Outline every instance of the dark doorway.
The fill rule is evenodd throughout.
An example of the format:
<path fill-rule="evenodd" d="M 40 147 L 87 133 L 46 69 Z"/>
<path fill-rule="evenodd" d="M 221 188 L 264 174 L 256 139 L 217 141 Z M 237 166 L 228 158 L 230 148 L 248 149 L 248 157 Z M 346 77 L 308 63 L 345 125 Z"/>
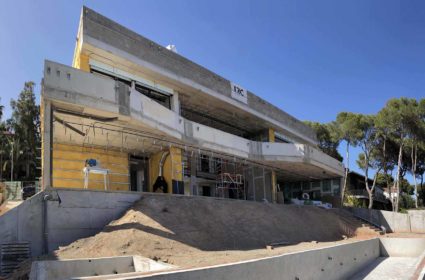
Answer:
<path fill-rule="evenodd" d="M 130 190 L 133 191 L 142 191 L 146 192 L 147 190 L 148 174 L 148 158 L 134 156 L 130 156 Z"/>
<path fill-rule="evenodd" d="M 209 186 L 203 186 L 202 189 L 202 195 L 205 196 L 211 196 L 211 187 Z"/>

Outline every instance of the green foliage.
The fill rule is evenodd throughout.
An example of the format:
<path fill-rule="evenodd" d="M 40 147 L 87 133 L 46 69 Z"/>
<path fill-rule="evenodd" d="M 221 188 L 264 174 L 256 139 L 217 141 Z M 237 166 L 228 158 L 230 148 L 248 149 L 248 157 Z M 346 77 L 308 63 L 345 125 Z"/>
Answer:
<path fill-rule="evenodd" d="M 411 195 L 405 194 L 404 193 L 400 195 L 399 206 L 401 212 L 404 209 L 410 209 L 415 207 L 415 202 Z"/>
<path fill-rule="evenodd" d="M 1 121 L 3 114 L 4 106 L 0 104 L 0 121 Z M 0 100 L 1 102 L 1 97 Z"/>
<path fill-rule="evenodd" d="M 377 175 L 377 179 L 376 184 L 382 188 L 391 187 L 394 181 L 394 179 L 390 174 L 386 173 L 380 173 Z"/>
<path fill-rule="evenodd" d="M 338 138 L 335 135 L 334 126 L 331 124 L 321 124 L 323 123 L 305 121 L 305 123 L 313 129 L 316 133 L 319 144 L 318 146 L 323 152 L 340 161 L 342 161 L 342 157 L 337 150 L 340 142 Z"/>
<path fill-rule="evenodd" d="M 344 206 L 360 208 L 366 208 L 365 201 L 363 200 L 361 200 L 352 195 L 348 194 L 347 194 L 344 199 Z"/>
<path fill-rule="evenodd" d="M 337 115 L 335 125 L 335 129 L 337 137 L 342 141 L 346 141 L 350 145 L 357 146 L 358 142 L 362 136 L 362 132 L 360 127 L 361 115 L 348 112 L 342 112 Z"/>
<path fill-rule="evenodd" d="M 3 179 L 11 177 L 4 174 L 10 174 L 12 167 L 12 154 L 13 156 L 13 175 L 14 180 L 33 180 L 39 175 L 36 167 L 40 165 L 38 158 L 39 151 L 36 149 L 40 147 L 41 140 L 40 137 L 40 130 L 39 107 L 36 103 L 34 91 L 34 82 L 26 82 L 23 89 L 19 95 L 17 100 L 12 99 L 10 103 L 12 111 L 12 117 L 5 122 L 1 123 L 0 128 L 1 133 L 0 142 L 1 147 L 0 154 L 0 161 L 1 175 Z"/>
<path fill-rule="evenodd" d="M 405 193 L 403 194 L 413 195 L 414 191 L 414 187 L 404 178 L 401 178 L 399 183 L 400 185 L 400 192 Z"/>

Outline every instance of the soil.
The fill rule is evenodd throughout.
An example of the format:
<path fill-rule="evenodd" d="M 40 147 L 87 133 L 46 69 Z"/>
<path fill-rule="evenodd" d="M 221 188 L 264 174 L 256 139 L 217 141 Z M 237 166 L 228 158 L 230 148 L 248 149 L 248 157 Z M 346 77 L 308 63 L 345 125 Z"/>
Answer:
<path fill-rule="evenodd" d="M 312 206 L 283 205 L 257 202 L 195 197 L 160 195 L 146 195 L 132 206 L 122 217 L 110 223 L 99 233 L 94 236 L 78 240 L 65 247 L 61 248 L 55 252 L 56 258 L 63 259 L 101 257 L 125 255 L 141 255 L 185 268 L 199 267 L 220 264 L 317 248 L 379 236 L 376 231 L 363 225 L 348 215 L 342 215 L 338 210 L 327 210 Z M 278 242 L 283 242 L 287 245 L 269 251 L 265 246 Z"/>
<path fill-rule="evenodd" d="M 1 204 L 0 205 L 0 215 L 2 215 L 4 214 L 8 211 L 18 206 L 18 205 L 22 203 L 22 201 L 5 201 Z"/>

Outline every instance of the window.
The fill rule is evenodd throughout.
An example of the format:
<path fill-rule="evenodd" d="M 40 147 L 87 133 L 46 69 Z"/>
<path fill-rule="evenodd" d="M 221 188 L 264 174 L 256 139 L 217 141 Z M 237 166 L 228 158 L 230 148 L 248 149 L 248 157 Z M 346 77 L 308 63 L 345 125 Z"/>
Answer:
<path fill-rule="evenodd" d="M 331 190 L 331 180 L 325 180 L 323 181 L 322 182 L 322 191 L 325 192 L 330 192 Z"/>
<path fill-rule="evenodd" d="M 160 104 L 169 109 L 171 109 L 171 100 L 170 96 L 151 89 L 143 86 L 137 83 L 136 82 L 135 88 L 137 91 L 146 96 L 150 98 Z"/>
<path fill-rule="evenodd" d="M 307 191 L 310 190 L 310 182 L 302 182 L 302 189 L 303 191 Z"/>
<path fill-rule="evenodd" d="M 313 181 L 312 184 L 312 188 L 315 189 L 320 189 L 321 185 L 321 182 L 319 181 Z"/>
<path fill-rule="evenodd" d="M 96 69 L 91 68 L 91 73 L 96 75 L 99 76 L 112 79 L 118 81 L 119 81 L 131 87 L 131 81 L 130 79 L 126 79 L 119 77 L 113 75 Z"/>
<path fill-rule="evenodd" d="M 293 184 L 293 191 L 300 191 L 301 189 L 301 183 L 300 182 L 296 182 L 294 183 Z"/>

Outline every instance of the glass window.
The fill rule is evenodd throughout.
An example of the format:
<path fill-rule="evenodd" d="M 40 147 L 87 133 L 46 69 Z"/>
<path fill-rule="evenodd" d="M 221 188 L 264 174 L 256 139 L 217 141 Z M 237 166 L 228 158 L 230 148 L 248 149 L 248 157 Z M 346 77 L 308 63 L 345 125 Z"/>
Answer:
<path fill-rule="evenodd" d="M 317 189 L 321 187 L 321 185 L 320 181 L 313 181 L 312 183 L 312 187 L 313 189 Z"/>
<path fill-rule="evenodd" d="M 331 190 L 331 180 L 325 180 L 323 181 L 322 182 L 322 191 L 325 192 L 330 192 Z"/>
<path fill-rule="evenodd" d="M 339 187 L 340 185 L 340 179 L 333 179 L 332 182 L 332 186 L 335 187 Z"/>
<path fill-rule="evenodd" d="M 296 191 L 300 191 L 301 189 L 301 183 L 299 182 L 295 182 L 293 186 L 293 190 Z"/>
<path fill-rule="evenodd" d="M 307 191 L 310 190 L 310 182 L 302 182 L 302 189 L 303 191 Z"/>
<path fill-rule="evenodd" d="M 333 195 L 336 196 L 340 195 L 340 192 L 339 187 L 338 189 L 334 189 L 333 191 Z"/>

